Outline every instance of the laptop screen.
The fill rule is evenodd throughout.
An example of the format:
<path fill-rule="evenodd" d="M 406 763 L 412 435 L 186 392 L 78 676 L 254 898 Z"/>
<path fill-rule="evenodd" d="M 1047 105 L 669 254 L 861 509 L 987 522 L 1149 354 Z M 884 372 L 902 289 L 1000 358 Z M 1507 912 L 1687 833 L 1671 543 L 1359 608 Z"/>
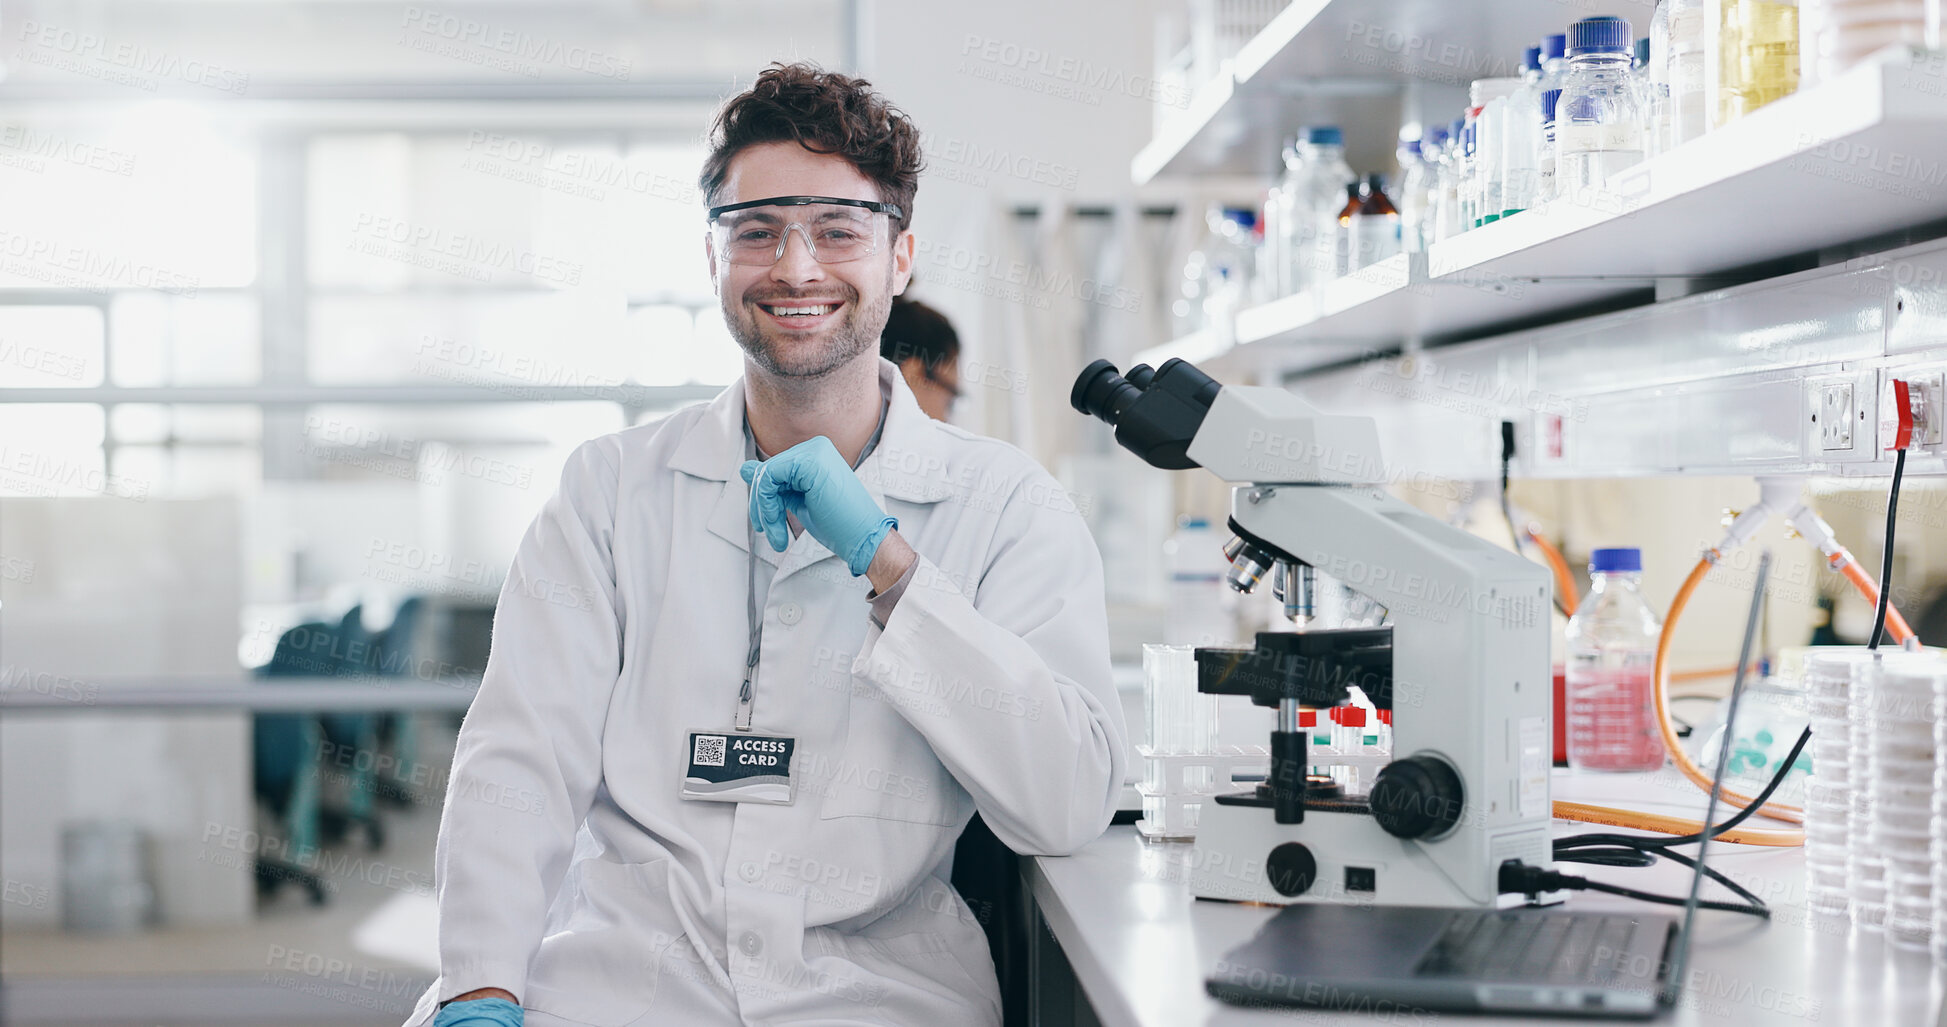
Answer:
<path fill-rule="evenodd" d="M 1699 839 L 1691 885 L 1676 939 L 1672 947 L 1670 971 L 1661 996 L 1664 1005 L 1674 1005 L 1681 993 L 1687 966 L 1701 888 L 1705 875 L 1705 859 L 1722 792 L 1724 775 L 1729 764 L 1737 712 L 1745 681 L 1765 593 L 1771 554 L 1767 549 L 1762 555 L 1756 573 L 1756 581 L 1725 718 L 1725 722 Z"/>

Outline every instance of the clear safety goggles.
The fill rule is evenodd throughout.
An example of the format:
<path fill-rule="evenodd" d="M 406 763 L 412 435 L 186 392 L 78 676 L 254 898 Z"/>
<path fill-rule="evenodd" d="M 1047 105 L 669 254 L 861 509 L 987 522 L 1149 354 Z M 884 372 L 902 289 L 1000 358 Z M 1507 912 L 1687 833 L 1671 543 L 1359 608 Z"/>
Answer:
<path fill-rule="evenodd" d="M 731 264 L 769 266 L 782 258 L 792 230 L 797 230 L 814 260 L 827 265 L 860 259 L 878 253 L 882 240 L 888 238 L 890 221 L 902 214 L 896 205 L 863 200 L 812 196 L 791 196 L 760 199 L 710 208 L 708 212 L 716 255 Z"/>

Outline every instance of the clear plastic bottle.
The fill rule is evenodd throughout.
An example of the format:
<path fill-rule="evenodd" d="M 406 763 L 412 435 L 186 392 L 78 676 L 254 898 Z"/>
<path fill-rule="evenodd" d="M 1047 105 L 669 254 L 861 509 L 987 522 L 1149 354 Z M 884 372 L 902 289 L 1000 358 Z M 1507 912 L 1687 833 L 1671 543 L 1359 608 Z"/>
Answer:
<path fill-rule="evenodd" d="M 1359 204 L 1350 221 L 1350 270 L 1357 270 L 1386 259 L 1400 252 L 1401 216 L 1384 191 L 1382 177 L 1371 173 L 1358 193 Z"/>
<path fill-rule="evenodd" d="M 1799 71 L 1799 38 L 1797 0 L 1705 0 L 1705 89 L 1712 128 L 1719 127 L 1797 90 Z"/>
<path fill-rule="evenodd" d="M 1630 67 L 1631 81 L 1637 93 L 1639 109 L 1644 112 L 1647 124 L 1650 97 L 1648 68 L 1649 62 L 1649 37 L 1643 37 L 1636 40 L 1632 52 L 1632 62 Z"/>
<path fill-rule="evenodd" d="M 1256 262 L 1255 228 L 1257 215 L 1252 210 L 1213 205 L 1206 215 L 1211 234 L 1204 247 L 1207 262 L 1203 295 L 1203 327 L 1228 335 L 1232 328 L 1232 319 L 1251 294 L 1251 278 Z"/>
<path fill-rule="evenodd" d="M 1446 141 L 1443 146 L 1438 175 L 1439 196 L 1434 210 L 1435 228 L 1432 241 L 1441 241 L 1452 238 L 1461 233 L 1461 184 L 1464 171 L 1462 150 L 1465 119 L 1455 119 L 1448 127 Z"/>
<path fill-rule="evenodd" d="M 1422 251 L 1433 242 L 1437 234 L 1442 170 L 1447 151 L 1448 131 L 1445 126 L 1431 126 L 1420 142 L 1420 159 L 1401 185 L 1406 194 L 1400 204 L 1402 216 L 1402 245 L 1410 251 Z M 1409 203 L 1418 205 L 1417 226 L 1412 243 L 1407 235 L 1406 223 Z"/>
<path fill-rule="evenodd" d="M 1537 164 L 1537 196 L 1544 200 L 1556 196 L 1556 164 L 1555 147 L 1556 117 L 1561 88 L 1553 88 L 1542 91 L 1542 142 Z"/>
<path fill-rule="evenodd" d="M 1177 278 L 1177 294 L 1171 305 L 1173 333 L 1179 337 L 1186 336 L 1201 330 L 1205 325 L 1205 292 L 1210 274 L 1205 247 L 1209 241 L 1207 233 L 1196 248 L 1189 251 Z"/>
<path fill-rule="evenodd" d="M 1287 279 L 1289 263 L 1285 248 L 1288 240 L 1287 224 L 1294 181 L 1298 164 L 1295 140 L 1288 139 L 1282 150 L 1284 172 L 1276 183 L 1266 191 L 1259 223 L 1262 240 L 1258 253 L 1256 281 L 1262 300 L 1271 300 L 1287 294 L 1289 287 Z"/>
<path fill-rule="evenodd" d="M 1551 34 L 1540 41 L 1543 90 L 1562 87 L 1568 71 L 1568 62 L 1566 54 L 1566 34 Z"/>
<path fill-rule="evenodd" d="M 1474 228 L 1498 220 L 1501 214 L 1505 181 L 1503 142 L 1507 120 L 1507 100 L 1523 83 L 1522 78 L 1505 77 L 1476 80 L 1470 84 L 1470 96 L 1479 112 L 1475 119 L 1475 161 L 1474 166 L 1476 203 L 1471 223 Z"/>
<path fill-rule="evenodd" d="M 1630 74 L 1631 29 L 1628 20 L 1612 16 L 1596 16 L 1575 22 L 1570 27 L 1568 51 L 1571 65 L 1557 106 L 1556 167 L 1557 197 L 1587 196 L 1615 174 L 1643 160 L 1643 120 Z"/>
<path fill-rule="evenodd" d="M 1338 232 L 1337 217 L 1343 205 L 1345 184 L 1355 178 L 1345 158 L 1342 133 L 1336 126 L 1313 126 L 1305 129 L 1295 157 L 1300 165 L 1291 195 L 1286 252 L 1290 261 L 1289 292 L 1310 289 L 1341 274 L 1338 264 Z"/>
<path fill-rule="evenodd" d="M 1670 147 L 1669 83 L 1670 59 L 1669 0 L 1660 0 L 1653 14 L 1650 26 L 1649 45 L 1650 50 L 1647 74 L 1648 107 L 1646 113 L 1648 132 L 1646 147 L 1647 154 L 1654 157 Z"/>
<path fill-rule="evenodd" d="M 1701 136 L 1709 129 L 1706 95 L 1706 0 L 1665 0 L 1668 9 L 1669 57 L 1668 77 L 1671 127 L 1669 145 L 1673 147 Z"/>
<path fill-rule="evenodd" d="M 1500 216 L 1505 218 L 1537 203 L 1538 163 L 1542 132 L 1540 47 L 1530 47 L 1524 52 L 1522 83 L 1508 98 L 1502 140 L 1502 170 L 1504 179 Z"/>
<path fill-rule="evenodd" d="M 1428 223 L 1432 193 L 1430 182 L 1437 170 L 1430 153 L 1438 128 L 1424 129 L 1420 139 L 1401 140 L 1397 154 L 1401 172 L 1396 197 L 1400 221 L 1400 248 L 1406 252 L 1422 252 L 1429 240 Z"/>
<path fill-rule="evenodd" d="M 1462 129 L 1457 169 L 1458 195 L 1458 222 L 1455 235 L 1470 230 L 1477 224 L 1480 191 L 1478 173 L 1477 136 L 1477 124 L 1480 108 L 1471 106 L 1467 111 Z"/>
<path fill-rule="evenodd" d="M 1351 270 L 1353 221 L 1363 201 L 1360 180 L 1353 180 L 1344 185 L 1344 201 L 1336 216 L 1334 265 L 1336 270 L 1334 277 L 1342 277 Z"/>
<path fill-rule="evenodd" d="M 1591 591 L 1566 627 L 1565 639 L 1569 655 L 1566 674 L 1569 763 L 1578 770 L 1647 771 L 1661 768 L 1666 755 L 1654 710 L 1652 672 L 1660 624 L 1640 594 L 1641 556 L 1637 548 L 1603 548 L 1590 553 Z"/>

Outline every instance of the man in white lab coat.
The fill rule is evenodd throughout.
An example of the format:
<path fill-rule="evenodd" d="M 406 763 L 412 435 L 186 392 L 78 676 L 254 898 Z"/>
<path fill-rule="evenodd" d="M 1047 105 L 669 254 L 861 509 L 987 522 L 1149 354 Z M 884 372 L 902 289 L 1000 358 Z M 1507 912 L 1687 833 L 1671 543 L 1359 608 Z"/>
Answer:
<path fill-rule="evenodd" d="M 981 927 L 948 883 L 954 841 L 975 810 L 1020 853 L 1067 854 L 1098 836 L 1113 815 L 1126 757 L 1124 723 L 1110 676 L 1100 557 L 1070 496 L 1018 449 L 929 419 L 877 344 L 891 298 L 907 285 L 915 247 L 908 226 L 919 166 L 918 132 L 863 81 L 802 66 L 773 67 L 719 113 L 701 183 L 712 212 L 706 250 L 727 321 L 745 353 L 745 376 L 708 404 L 581 445 L 519 548 L 497 609 L 491 658 L 457 745 L 436 854 L 440 972 L 408 1026 L 701 1024 L 999 1024 L 999 991 Z"/>

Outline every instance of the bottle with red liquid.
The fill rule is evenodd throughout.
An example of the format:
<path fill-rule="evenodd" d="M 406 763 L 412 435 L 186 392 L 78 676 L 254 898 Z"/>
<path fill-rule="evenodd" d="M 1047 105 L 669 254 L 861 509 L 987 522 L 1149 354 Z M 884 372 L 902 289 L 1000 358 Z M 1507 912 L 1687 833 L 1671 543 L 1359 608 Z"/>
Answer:
<path fill-rule="evenodd" d="M 1646 771 L 1660 769 L 1666 756 L 1651 696 L 1654 657 L 1661 625 L 1640 594 L 1641 556 L 1638 548 L 1594 549 L 1590 558 L 1591 590 L 1567 625 L 1566 693 L 1569 765 L 1577 770 Z"/>

